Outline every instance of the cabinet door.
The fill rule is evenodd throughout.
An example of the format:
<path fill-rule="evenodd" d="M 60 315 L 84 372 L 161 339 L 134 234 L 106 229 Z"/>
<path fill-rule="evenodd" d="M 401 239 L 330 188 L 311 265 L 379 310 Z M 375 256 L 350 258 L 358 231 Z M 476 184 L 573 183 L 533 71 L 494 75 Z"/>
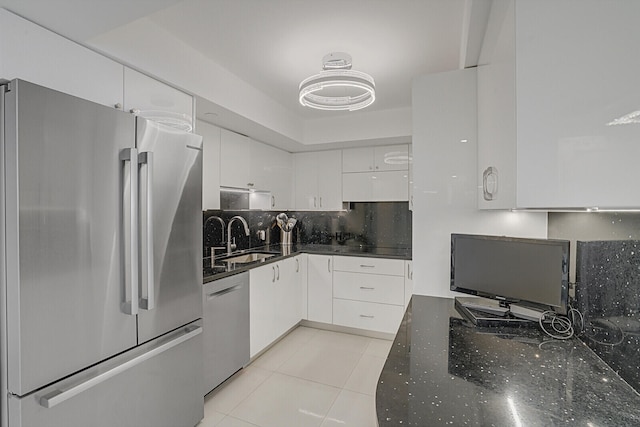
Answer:
<path fill-rule="evenodd" d="M 333 268 L 332 263 L 333 261 L 331 256 L 315 255 L 308 254 L 308 320 L 331 324 L 333 316 L 333 276 L 332 272 Z"/>
<path fill-rule="evenodd" d="M 124 67 L 124 110 L 134 112 L 135 114 L 166 125 L 186 131 L 191 131 L 193 127 L 193 97 L 187 94 L 137 71 Z"/>
<path fill-rule="evenodd" d="M 366 172 L 374 170 L 374 153 L 372 147 L 365 147 L 361 148 L 342 149 L 342 173 L 359 172 Z"/>
<path fill-rule="evenodd" d="M 371 180 L 372 190 L 372 201 L 408 201 L 408 171 L 385 171 L 374 173 L 374 174 Z"/>
<path fill-rule="evenodd" d="M 343 183 L 343 188 L 342 199 L 346 202 L 364 202 L 373 201 L 373 186 L 372 182 L 374 174 L 372 173 L 345 173 L 342 175 Z"/>
<path fill-rule="evenodd" d="M 250 270 L 250 353 L 252 358 L 269 345 L 276 337 L 276 333 L 277 327 L 275 317 L 275 312 L 278 302 L 276 299 L 276 271 L 275 264 L 271 264 L 261 267 L 254 268 Z"/>
<path fill-rule="evenodd" d="M 296 209 L 309 210 L 319 209 L 318 198 L 318 178 L 317 165 L 320 160 L 316 157 L 319 153 L 298 153 L 294 155 L 295 172 L 294 193 L 294 206 Z"/>
<path fill-rule="evenodd" d="M 408 152 L 408 145 L 404 144 L 402 145 L 384 146 L 374 147 L 374 169 L 377 171 L 389 171 L 408 170 L 408 161 L 409 157 Z"/>
<path fill-rule="evenodd" d="M 404 306 L 407 306 L 412 296 L 413 292 L 413 268 L 411 260 L 406 260 L 405 263 L 405 286 L 404 284 L 405 293 Z"/>
<path fill-rule="evenodd" d="M 112 60 L 13 14 L 5 9 L 0 10 L 0 77 L 9 80 L 18 78 L 107 106 L 113 107 L 117 105 L 122 109 L 123 99 L 123 66 Z"/>
<path fill-rule="evenodd" d="M 301 254 L 295 257 L 296 263 L 296 282 L 300 288 L 299 313 L 300 319 L 307 319 L 308 317 L 307 303 L 308 297 L 308 254 Z"/>
<path fill-rule="evenodd" d="M 302 296 L 301 289 L 297 280 L 298 278 L 299 263 L 292 257 L 277 263 L 278 300 L 278 303 L 275 308 L 278 319 L 278 331 L 276 339 L 297 324 L 301 320 L 300 305 L 300 300 Z"/>
<path fill-rule="evenodd" d="M 249 181 L 254 184 L 254 188 L 261 190 L 270 191 L 272 196 L 271 205 L 271 209 L 292 209 L 291 196 L 293 192 L 292 183 L 293 179 L 293 164 L 292 155 L 287 152 L 257 141 L 250 140 Z"/>
<path fill-rule="evenodd" d="M 221 129 L 221 153 L 220 178 L 221 186 L 239 188 L 254 188 L 249 179 L 249 159 L 250 155 L 249 138 L 225 129 Z"/>
<path fill-rule="evenodd" d="M 315 153 L 318 180 L 318 209 L 323 210 L 338 210 L 342 209 L 342 154 L 340 150 L 334 150 Z"/>
<path fill-rule="evenodd" d="M 196 132 L 203 137 L 203 210 L 212 209 L 220 209 L 220 128 L 205 122 L 198 121 Z"/>
<path fill-rule="evenodd" d="M 640 192 L 636 189 L 640 178 L 638 163 L 640 156 L 638 115 L 640 96 L 637 81 L 640 68 L 640 56 L 628 53 L 638 50 L 640 1 L 571 0 L 559 2 L 517 2 L 516 10 L 517 153 L 517 207 L 611 207 L 640 207 Z M 580 18 L 576 20 L 576 8 L 580 8 Z M 572 22 L 571 30 L 567 32 L 567 22 Z M 548 70 L 553 63 L 553 71 Z"/>

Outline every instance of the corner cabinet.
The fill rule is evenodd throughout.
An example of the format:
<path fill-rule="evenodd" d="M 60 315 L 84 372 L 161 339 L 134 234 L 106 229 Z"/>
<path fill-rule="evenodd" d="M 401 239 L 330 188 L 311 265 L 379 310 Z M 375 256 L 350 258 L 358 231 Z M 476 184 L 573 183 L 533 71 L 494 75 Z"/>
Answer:
<path fill-rule="evenodd" d="M 294 208 L 301 210 L 321 210 L 326 211 L 342 209 L 342 154 L 340 150 L 299 153 L 294 154 Z"/>
<path fill-rule="evenodd" d="M 634 82 L 640 70 L 640 56 L 628 53 L 636 51 L 640 32 L 637 19 L 640 14 L 640 1 L 567 0 L 562 2 L 497 0 L 493 4 L 478 69 L 478 187 L 478 206 L 483 209 L 534 208 L 640 208 L 640 190 L 634 188 L 640 177 L 637 161 L 640 156 L 640 128 L 639 121 L 640 90 Z"/>

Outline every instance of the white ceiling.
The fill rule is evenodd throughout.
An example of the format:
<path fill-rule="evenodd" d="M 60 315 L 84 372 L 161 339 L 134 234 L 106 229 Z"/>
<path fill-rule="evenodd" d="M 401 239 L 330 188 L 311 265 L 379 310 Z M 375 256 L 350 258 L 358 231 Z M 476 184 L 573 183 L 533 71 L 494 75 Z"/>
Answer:
<path fill-rule="evenodd" d="M 377 88 L 376 102 L 366 112 L 410 108 L 412 79 L 417 76 L 475 65 L 484 33 L 491 0 L 169 0 L 0 0 L 0 5 L 30 20 L 83 44 L 91 44 L 90 40 L 145 18 L 268 96 L 304 121 L 357 113 L 319 111 L 299 106 L 297 97 L 300 80 L 321 71 L 323 55 L 342 50 L 353 57 L 353 68 L 373 75 Z"/>
<path fill-rule="evenodd" d="M 347 52 L 353 57 L 353 68 L 371 74 L 377 83 L 377 100 L 368 110 L 382 110 L 411 106 L 411 78 L 427 73 L 458 69 L 463 23 L 464 0 L 307 0 L 187 0 L 151 15 L 153 21 L 219 64 L 304 118 L 312 118 L 334 114 L 302 107 L 298 102 L 298 84 L 305 78 L 322 70 L 322 56 L 331 52 Z"/>

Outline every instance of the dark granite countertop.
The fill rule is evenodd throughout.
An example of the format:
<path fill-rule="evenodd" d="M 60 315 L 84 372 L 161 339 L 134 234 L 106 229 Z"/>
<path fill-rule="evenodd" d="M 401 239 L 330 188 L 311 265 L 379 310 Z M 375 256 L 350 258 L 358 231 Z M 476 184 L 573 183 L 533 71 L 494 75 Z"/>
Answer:
<path fill-rule="evenodd" d="M 554 340 L 546 336 L 537 328 L 477 328 L 460 318 L 451 299 L 420 296 L 414 295 L 407 310 L 379 379 L 376 396 L 379 427 L 452 425 L 479 426 L 538 426 L 575 425 L 591 427 L 640 425 L 640 396 L 609 367 L 577 338 L 566 341 Z"/>
<path fill-rule="evenodd" d="M 242 253 L 259 252 L 266 252 L 276 254 L 273 257 L 250 263 L 228 263 L 223 260 L 218 260 L 211 266 L 205 264 L 203 275 L 203 283 L 206 283 L 260 266 L 279 261 L 283 259 L 303 253 L 326 255 L 335 255 L 356 256 L 406 260 L 411 258 L 411 249 L 345 245 L 296 244 L 291 246 L 272 245 L 263 247 L 252 248 Z"/>

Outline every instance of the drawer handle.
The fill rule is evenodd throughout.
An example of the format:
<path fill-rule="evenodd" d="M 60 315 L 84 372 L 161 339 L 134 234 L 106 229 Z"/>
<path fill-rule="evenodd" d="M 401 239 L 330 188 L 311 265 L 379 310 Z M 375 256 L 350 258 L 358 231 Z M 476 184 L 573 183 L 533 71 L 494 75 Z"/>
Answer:
<path fill-rule="evenodd" d="M 360 264 L 360 267 L 363 268 L 375 268 L 375 265 L 370 265 Z"/>
<path fill-rule="evenodd" d="M 368 315 L 360 314 L 360 317 L 365 318 L 367 318 L 372 319 L 376 317 L 372 315 Z"/>
<path fill-rule="evenodd" d="M 375 288 L 374 287 L 370 287 L 360 286 L 360 289 L 365 290 L 375 290 Z"/>

